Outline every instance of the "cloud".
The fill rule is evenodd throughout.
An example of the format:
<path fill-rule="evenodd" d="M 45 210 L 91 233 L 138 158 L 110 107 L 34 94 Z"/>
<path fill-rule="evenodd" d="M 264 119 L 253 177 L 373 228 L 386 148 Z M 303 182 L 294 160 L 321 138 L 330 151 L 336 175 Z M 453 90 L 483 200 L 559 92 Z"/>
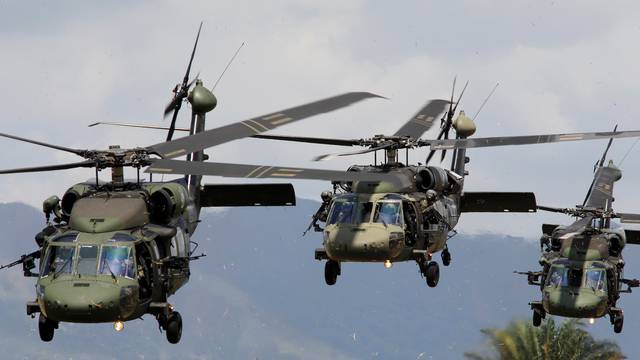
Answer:
<path fill-rule="evenodd" d="M 390 97 L 390 101 L 374 100 L 285 127 L 278 133 L 345 138 L 359 138 L 396 131 L 428 98 L 448 97 L 452 77 L 472 81 L 461 107 L 473 115 L 496 81 L 501 86 L 478 118 L 478 136 L 510 135 L 549 132 L 609 130 L 617 122 L 624 130 L 636 127 L 634 110 L 638 91 L 633 74 L 640 52 L 627 42 L 638 35 L 638 18 L 628 5 L 602 7 L 596 2 L 530 2 L 526 3 L 465 1 L 457 3 L 414 2 L 400 5 L 382 2 L 325 2 L 280 0 L 266 3 L 197 1 L 186 5 L 174 1 L 123 3 L 107 8 L 94 1 L 64 10 L 48 8 L 30 18 L 27 5 L 1 3 L 0 46 L 3 50 L 2 131 L 75 147 L 139 146 L 159 142 L 164 136 L 163 132 L 85 127 L 98 120 L 160 123 L 160 114 L 174 84 L 181 79 L 199 20 L 206 22 L 193 68 L 211 86 L 240 42 L 247 44 L 216 90 L 220 105 L 207 118 L 211 128 L 345 91 L 368 90 Z M 468 189 L 483 190 L 517 189 L 535 191 L 542 202 L 569 205 L 579 201 L 590 181 L 590 167 L 605 146 L 601 141 L 592 143 L 472 150 Z M 308 161 L 316 155 L 338 151 L 337 147 L 240 140 L 209 150 L 212 160 L 218 161 L 343 169 L 354 163 L 371 163 L 369 156 L 352 157 L 319 164 Z M 24 200 L 35 206 L 52 193 L 59 194 L 73 183 L 92 177 L 91 169 L 40 175 L 13 175 L 0 177 L 0 194 L 4 201 Z M 7 168 L 77 160 L 72 156 L 2 139 L 0 146 L 12 152 L 1 159 L 0 166 Z M 300 182 L 295 184 L 299 196 L 314 198 L 330 184 L 323 182 Z M 640 200 L 630 186 L 619 183 L 619 203 L 631 207 Z M 502 224 L 468 219 L 460 225 L 498 231 Z M 625 169 L 625 180 L 640 176 L 632 153 Z M 618 159 L 632 142 L 616 141 L 611 157 Z M 423 161 L 427 150 L 416 151 L 411 155 L 412 162 Z M 186 107 L 179 122 L 186 125 L 188 116 Z M 236 180 L 208 178 L 208 182 L 228 182 Z M 527 226 L 529 235 L 539 231 Z M 435 137 L 436 128 L 426 135 Z"/>

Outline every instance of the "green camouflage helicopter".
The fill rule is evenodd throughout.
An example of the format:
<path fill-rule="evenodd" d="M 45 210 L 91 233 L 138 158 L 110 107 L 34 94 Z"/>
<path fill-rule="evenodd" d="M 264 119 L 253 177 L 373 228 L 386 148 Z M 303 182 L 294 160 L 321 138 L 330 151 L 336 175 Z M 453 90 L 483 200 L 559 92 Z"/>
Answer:
<path fill-rule="evenodd" d="M 640 223 L 640 214 L 615 213 L 612 208 L 614 183 L 622 178 L 621 170 L 610 161 L 605 165 L 606 156 L 611 144 L 611 139 L 601 158 L 596 164 L 593 181 L 582 205 L 573 209 L 538 206 L 540 210 L 563 213 L 579 218 L 575 222 L 567 226 L 544 224 L 542 228 L 541 251 L 544 251 L 539 261 L 543 270 L 535 272 L 517 272 L 527 276 L 529 284 L 539 286 L 542 293 L 542 300 L 530 302 L 533 313 L 533 326 L 539 326 L 547 314 L 567 317 L 595 319 L 608 315 L 616 333 L 620 333 L 623 328 L 624 317 L 622 309 L 615 307 L 621 293 L 631 293 L 631 288 L 640 286 L 640 280 L 623 278 L 624 262 L 622 252 L 626 244 L 640 244 L 640 231 L 611 227 L 611 219 L 618 218 L 624 223 Z"/>
<path fill-rule="evenodd" d="M 95 168 L 96 179 L 69 187 L 61 199 L 53 195 L 42 204 L 48 226 L 36 236 L 37 250 L 0 269 L 22 264 L 24 276 L 37 276 L 36 299 L 27 303 L 27 314 L 33 317 L 39 312 L 39 336 L 44 341 L 51 341 L 60 322 L 89 323 L 113 322 L 117 331 L 122 330 L 125 322 L 150 314 L 155 316 L 170 343 L 179 343 L 182 331 L 182 317 L 168 301 L 169 296 L 186 284 L 190 275 L 190 262 L 203 256 L 194 254 L 198 244 L 190 240 L 196 229 L 201 208 L 216 206 L 295 206 L 295 194 L 291 184 L 259 184 L 203 185 L 201 176 L 193 174 L 168 182 L 143 181 L 140 177 L 140 169 L 151 166 L 157 172 L 164 173 L 163 166 L 155 162 L 187 155 L 187 161 L 176 160 L 171 163 L 176 166 L 201 163 L 208 158 L 203 149 L 264 132 L 309 117 L 341 108 L 377 95 L 361 92 L 344 94 L 205 131 L 205 114 L 215 108 L 217 101 L 212 92 L 203 86 L 202 81 L 189 82 L 189 75 L 200 31 L 198 35 L 184 79 L 174 90 L 174 97 L 166 108 L 165 116 L 174 112 L 167 141 L 152 146 L 124 149 L 114 145 L 107 150 L 83 150 L 54 145 L 6 134 L 0 136 L 74 154 L 85 158 L 80 162 L 0 171 L 0 174 L 28 173 L 79 168 Z M 306 171 L 302 169 L 267 166 L 258 168 L 240 164 L 229 164 L 217 174 L 244 177 L 287 177 Z M 314 169 L 309 171 L 314 179 L 347 181 L 392 180 L 391 176 Z M 178 112 L 185 97 L 193 109 L 189 136 L 171 141 Z M 98 171 L 111 168 L 112 180 L 107 183 L 98 180 Z M 124 180 L 124 167 L 137 169 L 137 180 Z M 34 274 L 35 259 L 39 259 L 39 272 Z"/>
<path fill-rule="evenodd" d="M 314 226 L 316 231 L 323 232 L 323 247 L 315 251 L 316 260 L 325 260 L 325 282 L 333 286 L 341 272 L 341 262 L 382 262 L 387 269 L 395 262 L 415 261 L 428 286 L 433 288 L 438 284 L 440 273 L 438 263 L 433 260 L 433 254 L 440 251 L 443 265 L 448 266 L 452 260 L 446 242 L 457 233 L 454 229 L 462 212 L 536 212 L 535 194 L 528 192 L 463 192 L 467 163 L 466 148 L 532 144 L 638 136 L 640 131 L 624 132 L 582 133 L 480 138 L 470 138 L 476 131 L 475 122 L 462 111 L 453 119 L 466 85 L 456 101 L 452 93 L 451 100 L 431 100 L 392 136 L 378 135 L 372 138 L 351 140 L 269 135 L 256 135 L 256 138 L 342 146 L 362 146 L 368 148 L 360 151 L 319 156 L 314 160 L 324 160 L 338 156 L 346 156 L 374 152 L 374 165 L 353 165 L 347 171 L 360 174 L 395 175 L 395 182 L 334 182 L 333 190 L 321 193 L 322 203 L 307 230 Z M 437 150 L 442 150 L 442 162 L 448 149 L 454 150 L 450 169 L 433 166 L 408 164 L 408 150 L 430 145 L 431 150 L 426 161 L 426 165 Z M 441 120 L 441 130 L 436 140 L 421 140 L 421 136 L 432 127 L 435 119 L 447 109 Z M 385 152 L 385 162 L 378 165 L 376 154 L 380 149 Z M 401 148 L 406 150 L 405 164 L 398 161 L 398 152 Z M 456 130 L 456 139 L 448 139 L 451 128 Z M 217 169 L 206 163 L 207 168 L 212 171 Z M 317 222 L 325 222 L 324 229 Z M 197 174 L 207 174 L 204 170 Z"/>

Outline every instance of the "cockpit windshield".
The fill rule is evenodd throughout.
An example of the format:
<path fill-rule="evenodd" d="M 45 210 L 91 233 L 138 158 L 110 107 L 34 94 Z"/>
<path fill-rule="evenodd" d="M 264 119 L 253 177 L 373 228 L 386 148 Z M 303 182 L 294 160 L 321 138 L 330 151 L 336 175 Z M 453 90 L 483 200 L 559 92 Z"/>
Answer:
<path fill-rule="evenodd" d="M 75 274 L 81 276 L 94 275 L 111 275 L 119 277 L 124 277 L 135 278 L 135 266 L 133 248 L 127 246 L 99 245 L 88 245 L 68 246 L 50 246 L 46 256 L 43 262 L 42 277 L 53 275 L 55 277 L 66 274 Z"/>
<path fill-rule="evenodd" d="M 381 201 L 376 204 L 374 219 L 374 222 L 378 223 L 382 223 L 386 225 L 402 225 L 403 222 L 401 208 L 402 210 L 402 203 L 399 201 Z"/>
<path fill-rule="evenodd" d="M 328 220 L 326 225 L 345 223 L 353 223 L 356 206 L 357 201 L 353 198 L 345 198 L 343 199 L 336 199 L 333 204 L 331 212 Z"/>
<path fill-rule="evenodd" d="M 103 246 L 100 261 L 99 271 L 98 273 L 102 275 L 113 275 L 119 277 L 124 277 L 135 278 L 133 255 L 130 247 L 124 246 Z"/>
<path fill-rule="evenodd" d="M 98 255 L 98 246 L 94 245 L 88 245 L 86 246 L 79 246 L 78 257 L 76 268 L 77 274 L 82 275 L 94 275 L 96 274 Z"/>
<path fill-rule="evenodd" d="M 73 260 L 75 252 L 75 246 L 51 246 L 47 256 L 45 260 L 42 275 L 45 276 L 52 274 L 55 276 L 72 273 L 73 264 Z"/>
<path fill-rule="evenodd" d="M 591 289 L 595 291 L 606 291 L 606 274 L 604 270 L 600 269 L 590 269 L 586 271 L 585 280 L 585 287 Z"/>
<path fill-rule="evenodd" d="M 563 287 L 568 286 L 568 282 L 567 269 L 563 267 L 557 266 L 553 266 L 549 272 L 549 274 L 547 277 L 546 285 L 554 287 L 562 286 Z"/>
<path fill-rule="evenodd" d="M 549 272 L 547 277 L 546 286 L 557 287 L 571 287 L 573 288 L 582 287 L 591 289 L 595 291 L 606 291 L 607 286 L 606 281 L 606 273 L 604 269 L 594 269 L 592 268 L 585 271 L 579 268 L 577 269 L 569 268 L 558 266 L 553 266 Z"/>

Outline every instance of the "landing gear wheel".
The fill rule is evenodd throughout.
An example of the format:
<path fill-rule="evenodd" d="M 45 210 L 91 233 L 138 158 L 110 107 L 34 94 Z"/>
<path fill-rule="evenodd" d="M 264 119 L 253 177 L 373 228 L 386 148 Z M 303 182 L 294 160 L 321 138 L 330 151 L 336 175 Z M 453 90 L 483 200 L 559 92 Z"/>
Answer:
<path fill-rule="evenodd" d="M 623 314 L 618 314 L 620 315 L 616 315 L 616 317 L 614 321 L 614 332 L 617 333 L 621 333 L 621 332 L 623 328 L 624 317 Z"/>
<path fill-rule="evenodd" d="M 426 280 L 429 287 L 436 287 L 438 283 L 439 279 L 439 268 L 438 264 L 434 261 L 430 261 L 426 266 L 425 273 Z"/>
<path fill-rule="evenodd" d="M 536 310 L 533 310 L 533 325 L 534 327 L 538 327 L 541 325 L 542 317 L 540 313 Z"/>
<path fill-rule="evenodd" d="M 448 249 L 449 248 L 445 248 L 442 252 L 441 255 L 442 261 L 444 266 L 449 266 L 451 262 L 452 259 L 451 254 Z"/>
<path fill-rule="evenodd" d="M 332 260 L 328 260 L 325 264 L 325 281 L 327 285 L 333 285 L 337 282 L 337 278 L 340 273 L 340 264 L 337 262 Z"/>
<path fill-rule="evenodd" d="M 57 327 L 57 322 L 52 321 L 48 319 L 40 312 L 38 324 L 39 334 L 42 341 L 49 342 L 53 339 L 55 330 Z"/>
<path fill-rule="evenodd" d="M 182 319 L 180 313 L 174 310 L 169 316 L 166 323 L 166 335 L 168 342 L 172 344 L 176 344 L 180 341 L 182 332 Z"/>

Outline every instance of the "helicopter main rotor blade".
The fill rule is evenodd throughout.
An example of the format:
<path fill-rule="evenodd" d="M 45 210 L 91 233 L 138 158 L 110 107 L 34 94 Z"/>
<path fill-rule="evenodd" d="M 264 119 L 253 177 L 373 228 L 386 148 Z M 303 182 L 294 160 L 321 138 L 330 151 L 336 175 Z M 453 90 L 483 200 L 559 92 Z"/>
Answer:
<path fill-rule="evenodd" d="M 535 135 L 496 137 L 459 139 L 441 140 L 425 140 L 421 141 L 421 146 L 429 145 L 432 150 L 443 150 L 459 148 L 472 148 L 489 147 L 513 145 L 522 145 L 574 141 L 593 140 L 615 138 L 640 137 L 640 129 L 634 131 L 602 132 L 557 134 Z"/>
<path fill-rule="evenodd" d="M 58 150 L 74 154 L 79 156 L 83 156 L 88 150 L 75 149 L 46 143 L 34 140 L 24 138 L 4 133 L 0 133 L 1 137 L 9 138 L 15 140 L 29 143 Z"/>
<path fill-rule="evenodd" d="M 624 223 L 640 224 L 640 214 L 624 213 L 617 213 L 616 216 L 619 217 L 621 222 Z"/>
<path fill-rule="evenodd" d="M 351 139 L 336 139 L 326 138 L 304 137 L 293 136 L 277 135 L 254 135 L 250 137 L 264 139 L 285 141 L 298 142 L 320 144 L 328 145 L 347 146 L 355 146 L 360 144 L 361 140 Z"/>
<path fill-rule="evenodd" d="M 169 130 L 169 127 L 157 126 L 153 125 L 137 124 L 128 123 L 110 122 L 99 122 L 88 125 L 88 127 L 93 127 L 101 125 L 105 125 L 122 127 L 141 128 L 146 129 L 165 130 Z M 190 130 L 186 128 L 175 128 L 174 131 L 189 132 Z"/>
<path fill-rule="evenodd" d="M 298 168 L 254 165 L 222 163 L 202 162 L 192 162 L 176 160 L 170 160 L 160 159 L 156 161 L 144 171 L 148 173 L 169 174 L 180 174 L 229 177 L 238 178 L 273 178 L 296 179 L 340 181 L 350 182 L 354 181 L 377 182 L 386 182 L 395 183 L 399 180 L 396 176 L 388 174 L 378 174 L 361 172 Z"/>
<path fill-rule="evenodd" d="M 550 212 L 561 213 L 566 214 L 571 212 L 571 209 L 564 208 L 560 208 L 544 206 L 538 205 L 537 208 L 539 210 Z"/>
<path fill-rule="evenodd" d="M 231 141 L 263 133 L 284 125 L 313 116 L 339 109 L 369 98 L 382 97 L 377 95 L 365 92 L 351 92 L 295 107 L 213 129 L 171 141 L 152 145 L 146 149 L 157 154 L 164 158 L 175 158 Z"/>
<path fill-rule="evenodd" d="M 450 103 L 448 100 L 435 99 L 427 102 L 423 108 L 419 111 L 393 135 L 396 136 L 407 136 L 418 139 L 433 126 L 435 119 L 443 112 Z"/>
<path fill-rule="evenodd" d="M 86 160 L 86 161 L 71 163 L 64 164 L 43 166 L 35 167 L 21 168 L 4 170 L 0 170 L 0 174 L 28 173 L 37 172 L 41 172 L 63 170 L 76 168 L 87 167 L 95 167 L 95 162 L 90 160 Z"/>
<path fill-rule="evenodd" d="M 379 146 L 374 147 L 362 150 L 351 152 L 342 153 L 328 154 L 318 156 L 313 158 L 313 161 L 324 161 L 332 159 L 338 157 L 349 156 L 363 154 L 372 152 L 389 148 L 397 145 L 393 143 L 387 143 Z"/>

